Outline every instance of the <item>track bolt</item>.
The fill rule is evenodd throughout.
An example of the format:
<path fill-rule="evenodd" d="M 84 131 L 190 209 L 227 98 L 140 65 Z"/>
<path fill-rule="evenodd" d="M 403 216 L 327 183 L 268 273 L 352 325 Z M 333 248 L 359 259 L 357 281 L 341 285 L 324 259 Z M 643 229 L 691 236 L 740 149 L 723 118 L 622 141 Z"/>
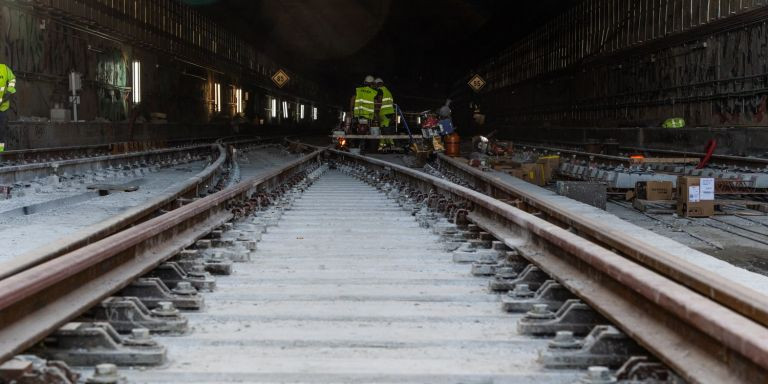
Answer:
<path fill-rule="evenodd" d="M 581 343 L 575 339 L 572 331 L 557 331 L 554 339 L 549 342 L 549 348 L 554 349 L 577 349 L 581 347 Z"/>
<path fill-rule="evenodd" d="M 204 265 L 198 264 L 196 264 L 191 266 L 187 273 L 190 277 L 201 278 L 203 278 L 207 276 Z"/>
<path fill-rule="evenodd" d="M 534 304 L 532 310 L 526 313 L 525 317 L 528 319 L 539 320 L 547 320 L 555 318 L 555 314 L 551 311 L 548 310 L 548 304 Z"/>
<path fill-rule="evenodd" d="M 118 370 L 116 364 L 110 364 L 106 363 L 96 365 L 93 376 L 87 379 L 86 383 L 91 384 L 116 384 L 120 382 L 121 378 L 118 374 Z"/>
<path fill-rule="evenodd" d="M 518 275 L 515 271 L 515 269 L 511 267 L 500 267 L 502 268 L 498 268 L 496 273 L 496 277 L 500 279 L 513 279 L 517 277 Z"/>
<path fill-rule="evenodd" d="M 586 376 L 580 380 L 581 383 L 590 384 L 606 384 L 617 383 L 617 380 L 610 372 L 609 368 L 601 366 L 592 366 L 588 368 L 588 372 Z"/>
<path fill-rule="evenodd" d="M 536 292 L 531 291 L 528 284 L 516 284 L 514 290 L 509 291 L 508 294 L 509 296 L 520 299 L 528 298 L 532 298 Z"/>
<path fill-rule="evenodd" d="M 143 341 L 150 340 L 150 334 L 148 329 L 144 328 L 135 328 L 131 330 L 131 338 L 136 341 Z"/>
<path fill-rule="evenodd" d="M 175 293 L 181 295 L 195 295 L 198 291 L 192 286 L 190 282 L 184 281 L 180 281 L 182 282 L 177 283 L 176 287 L 172 290 Z"/>
<path fill-rule="evenodd" d="M 179 315 L 179 311 L 174 307 L 173 302 L 167 301 L 158 302 L 158 307 L 154 308 L 151 312 L 156 315 L 162 317 L 175 317 Z"/>
<path fill-rule="evenodd" d="M 472 244 L 468 242 L 465 242 L 461 244 L 457 250 L 457 251 L 464 252 L 476 252 L 477 250 Z"/>

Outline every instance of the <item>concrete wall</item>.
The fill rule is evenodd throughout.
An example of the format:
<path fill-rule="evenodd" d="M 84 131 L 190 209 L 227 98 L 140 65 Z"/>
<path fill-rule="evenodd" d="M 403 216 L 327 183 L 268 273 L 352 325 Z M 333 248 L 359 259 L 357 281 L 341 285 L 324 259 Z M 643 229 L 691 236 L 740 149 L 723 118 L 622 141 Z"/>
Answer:
<path fill-rule="evenodd" d="M 166 0 L 140 0 L 105 2 L 77 0 L 67 1 L 41 0 L 0 1 L 0 60 L 10 66 L 18 78 L 17 95 L 11 106 L 10 120 L 30 121 L 29 117 L 49 118 L 49 110 L 57 104 L 70 109 L 67 76 L 71 70 L 83 74 L 79 120 L 105 122 L 131 121 L 140 116 L 148 117 L 151 112 L 167 113 L 168 121 L 195 124 L 235 116 L 234 89 L 238 86 L 249 99 L 245 101 L 244 116 L 250 120 L 264 116 L 263 107 L 251 101 L 260 95 L 271 94 L 295 102 L 301 101 L 320 106 L 319 88 L 312 81 L 291 73 L 293 79 L 283 90 L 274 89 L 269 78 L 280 66 L 181 2 Z M 142 103 L 135 105 L 131 102 L 131 64 L 134 59 L 141 62 Z M 222 112 L 214 112 L 214 83 L 221 83 Z"/>
<path fill-rule="evenodd" d="M 214 124 L 158 124 L 146 123 L 140 124 L 84 122 L 80 123 L 11 123 L 9 129 L 8 146 L 13 149 L 25 149 L 59 147 L 96 145 L 120 142 L 143 141 L 169 141 L 196 138 L 212 138 L 230 136 L 234 134 L 233 130 L 230 125 L 224 123 Z"/>
<path fill-rule="evenodd" d="M 7 148 L 14 149 L 30 149 L 77 146 L 100 145 L 121 142 L 154 141 L 181 141 L 189 139 L 211 139 L 242 135 L 268 137 L 278 135 L 312 134 L 319 135 L 328 132 L 313 127 L 294 125 L 287 126 L 268 124 L 264 125 L 244 124 L 233 124 L 227 120 L 203 124 L 161 123 L 139 123 L 135 124 L 125 123 L 99 122 L 64 123 L 24 123 L 14 122 L 9 125 Z"/>
<path fill-rule="evenodd" d="M 696 152 L 704 152 L 708 140 L 713 139 L 717 140 L 716 154 L 768 157 L 768 128 L 760 127 L 704 127 L 677 129 L 667 129 L 655 127 L 582 127 L 578 129 L 571 127 L 558 127 L 547 126 L 532 128 L 519 128 L 501 131 L 499 137 L 521 142 L 544 142 L 569 146 L 579 146 L 592 143 L 604 143 L 610 140 L 618 141 L 622 146 L 662 149 L 685 150 Z"/>
<path fill-rule="evenodd" d="M 529 36 L 485 62 L 457 83 L 454 93 L 459 107 L 465 109 L 469 101 L 476 102 L 487 116 L 487 130 L 500 129 L 508 135 L 522 138 L 532 136 L 555 140 L 576 136 L 586 139 L 612 136 L 627 145 L 702 145 L 709 137 L 720 137 L 723 142 L 731 140 L 735 152 L 751 151 L 766 142 L 737 144 L 743 132 L 763 137 L 759 127 L 768 127 L 767 103 L 768 97 L 768 9 L 765 1 L 736 2 L 723 0 L 673 2 L 641 0 L 628 2 L 604 0 L 586 0 Z M 670 117 L 683 117 L 690 129 L 673 132 L 653 129 Z M 465 81 L 476 72 L 489 82 L 478 94 L 470 91 Z M 459 115 L 468 120 L 468 111 L 458 111 Z"/>

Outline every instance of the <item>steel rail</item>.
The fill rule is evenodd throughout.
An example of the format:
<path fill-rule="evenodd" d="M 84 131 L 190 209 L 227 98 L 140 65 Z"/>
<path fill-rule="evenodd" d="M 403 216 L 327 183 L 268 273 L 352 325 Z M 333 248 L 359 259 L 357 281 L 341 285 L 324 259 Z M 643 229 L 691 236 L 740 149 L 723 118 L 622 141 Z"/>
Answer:
<path fill-rule="evenodd" d="M 571 155 L 580 158 L 592 158 L 601 160 L 611 164 L 620 164 L 624 165 L 631 164 L 633 160 L 628 157 L 602 154 L 566 148 L 555 147 L 529 142 L 521 142 L 512 144 L 519 148 L 524 147 L 546 151 L 554 153 L 561 153 Z M 741 167 L 747 166 L 757 168 L 763 168 L 768 167 L 768 159 L 764 158 L 745 156 L 738 156 L 718 154 L 713 154 L 711 158 L 713 163 Z M 660 149 L 626 146 L 621 146 L 617 148 L 624 152 L 662 155 L 680 158 L 693 158 L 700 159 L 705 157 L 705 153 L 694 151 L 685 151 L 669 149 Z M 569 145 L 574 146 L 578 144 L 573 143 Z"/>
<path fill-rule="evenodd" d="M 245 139 L 241 137 L 231 137 L 219 139 L 210 138 L 202 139 L 176 140 L 169 142 L 169 147 L 113 154 L 110 153 L 110 144 L 75 147 L 62 147 L 25 150 L 15 150 L 0 152 L 0 163 L 16 162 L 16 164 L 0 165 L 0 184 L 8 185 L 32 180 L 36 178 L 48 176 L 56 171 L 60 174 L 64 172 L 71 174 L 102 169 L 111 166 L 131 165 L 139 161 L 149 161 L 166 158 L 172 154 L 188 152 L 203 151 L 218 140 L 231 144 L 245 143 L 256 140 L 271 140 L 258 138 Z"/>
<path fill-rule="evenodd" d="M 198 200 L 173 211 L 14 275 L 0 281 L 0 361 L 7 359 L 41 339 L 67 321 L 152 268 L 231 216 L 228 205 L 246 200 L 256 192 L 279 187 L 329 154 L 368 168 L 368 176 L 376 169 L 386 176 L 426 193 L 436 191 L 452 200 L 470 202 L 472 220 L 547 272 L 672 368 L 686 380 L 693 383 L 720 382 L 765 382 L 768 378 L 768 328 L 638 263 L 542 219 L 486 195 L 420 172 L 379 160 L 332 150 L 321 149 L 265 176 L 240 183 L 234 187 Z"/>
<path fill-rule="evenodd" d="M 425 193 L 435 191 L 456 201 L 467 201 L 473 206 L 469 218 L 508 245 L 517 249 L 530 261 L 552 276 L 691 383 L 751 383 L 768 381 L 768 329 L 753 320 L 752 316 L 738 313 L 705 295 L 700 294 L 682 284 L 643 265 L 545 220 L 489 196 L 414 170 L 380 160 L 333 150 L 329 150 L 337 156 L 369 168 L 376 168 L 393 179 L 403 182 Z"/>
<path fill-rule="evenodd" d="M 241 182 L 232 187 L 197 200 L 165 214 L 123 230 L 115 234 L 0 280 L 0 363 L 25 350 L 65 323 L 141 276 L 235 215 L 230 210 L 244 204 L 255 194 L 283 188 L 317 163 L 323 152 L 318 150 L 306 155 L 264 175 Z"/>
<path fill-rule="evenodd" d="M 440 164 L 461 175 L 479 190 L 492 197 L 511 200 L 520 200 L 523 204 L 541 213 L 544 219 L 565 228 L 571 229 L 581 236 L 607 249 L 612 250 L 669 278 L 684 285 L 709 298 L 763 325 L 768 327 L 768 297 L 756 291 L 673 255 L 664 249 L 629 236 L 621 230 L 573 212 L 562 210 L 558 207 L 529 192 L 496 180 L 488 174 L 441 153 L 438 157 Z"/>
<path fill-rule="evenodd" d="M 19 162 L 26 164 L 35 163 L 46 163 L 54 161 L 58 157 L 58 161 L 108 155 L 112 150 L 112 146 L 121 142 L 114 143 L 74 146 L 7 150 L 0 153 L 0 164 Z M 197 138 L 166 140 L 161 141 L 165 148 L 179 148 L 196 145 L 211 144 L 220 139 L 225 140 L 234 140 L 242 137 L 233 136 L 224 138 L 214 137 Z M 149 142 L 153 142 L 145 140 L 146 141 L 133 141 L 134 143 Z"/>
<path fill-rule="evenodd" d="M 19 272 L 113 234 L 156 213 L 161 209 L 172 210 L 179 198 L 193 198 L 198 196 L 200 190 L 208 189 L 224 164 L 227 156 L 225 148 L 219 144 L 211 146 L 218 154 L 217 158 L 203 170 L 172 190 L 165 191 L 146 202 L 101 222 L 87 227 L 44 246 L 40 247 L 0 264 L 0 280 Z"/>
<path fill-rule="evenodd" d="M 158 149 L 113 155 L 105 155 L 36 163 L 25 164 L 0 167 L 0 184 L 6 185 L 33 180 L 37 178 L 48 176 L 55 172 L 73 174 L 85 171 L 93 171 L 102 169 L 112 166 L 120 166 L 137 162 L 150 162 L 156 159 L 164 159 L 179 153 L 192 153 L 206 150 L 212 144 L 201 144 L 185 147 Z"/>
<path fill-rule="evenodd" d="M 191 200 L 200 196 L 202 192 L 206 192 L 214 186 L 227 159 L 226 150 L 222 144 L 207 145 L 218 155 L 205 169 L 178 185 L 157 195 L 152 199 L 96 224 L 89 226 L 71 234 L 0 264 L 0 280 L 24 270 L 104 238 L 130 226 L 155 216 L 160 212 L 174 210 L 182 205 L 181 199 Z M 274 142 L 275 139 L 238 140 L 232 144 L 257 144 Z"/>

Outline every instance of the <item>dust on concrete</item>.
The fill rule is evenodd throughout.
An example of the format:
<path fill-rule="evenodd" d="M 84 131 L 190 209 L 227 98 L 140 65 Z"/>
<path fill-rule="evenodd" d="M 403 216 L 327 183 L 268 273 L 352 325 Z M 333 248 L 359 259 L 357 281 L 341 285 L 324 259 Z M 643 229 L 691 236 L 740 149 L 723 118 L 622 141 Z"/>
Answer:
<path fill-rule="evenodd" d="M 702 248 L 696 247 L 697 250 L 718 258 L 746 270 L 768 276 L 768 253 L 765 248 L 729 244 L 721 250 L 708 247 Z"/>
<path fill-rule="evenodd" d="M 100 172 L 89 178 L 94 182 L 113 184 L 137 183 L 141 186 L 136 192 L 118 192 L 105 196 L 97 197 L 73 204 L 62 204 L 38 213 L 29 215 L 0 215 L 0 256 L 0 262 L 4 262 L 89 226 L 146 202 L 161 193 L 172 189 L 204 169 L 209 164 L 203 160 L 147 171 L 137 178 L 134 172 Z M 87 183 L 68 182 L 51 185 L 34 183 L 26 189 L 23 195 L 13 199 L 0 201 L 0 211 L 6 211 L 30 204 L 35 204 L 80 194 L 86 192 Z M 254 176 L 294 159 L 296 155 L 291 154 L 279 148 L 270 146 L 257 148 L 243 153 L 241 168 L 245 176 Z"/>

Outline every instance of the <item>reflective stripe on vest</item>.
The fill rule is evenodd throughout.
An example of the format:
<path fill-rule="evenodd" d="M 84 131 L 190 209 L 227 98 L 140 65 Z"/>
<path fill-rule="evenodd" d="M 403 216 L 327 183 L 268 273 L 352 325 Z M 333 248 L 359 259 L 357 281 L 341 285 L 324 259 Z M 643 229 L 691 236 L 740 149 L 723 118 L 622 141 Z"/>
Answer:
<path fill-rule="evenodd" d="M 6 93 L 14 94 L 16 90 L 15 91 L 15 86 L 16 82 L 15 77 L 12 72 L 8 66 L 4 64 L 0 64 L 3 71 L 3 76 L 0 89 L 0 98 L 4 97 Z M 10 100 L 6 100 L 4 103 L 0 104 L 0 112 L 4 112 L 8 110 L 10 106 Z"/>
<path fill-rule="evenodd" d="M 364 87 L 360 87 L 356 88 L 356 92 L 354 106 L 354 113 L 355 117 L 361 117 L 371 119 L 374 117 L 374 107 L 376 94 L 377 94 L 375 90 L 368 86 Z"/>
<path fill-rule="evenodd" d="M 380 110 L 380 115 L 389 115 L 395 113 L 393 96 L 387 87 L 383 86 L 379 88 L 382 93 L 382 104 Z"/>

